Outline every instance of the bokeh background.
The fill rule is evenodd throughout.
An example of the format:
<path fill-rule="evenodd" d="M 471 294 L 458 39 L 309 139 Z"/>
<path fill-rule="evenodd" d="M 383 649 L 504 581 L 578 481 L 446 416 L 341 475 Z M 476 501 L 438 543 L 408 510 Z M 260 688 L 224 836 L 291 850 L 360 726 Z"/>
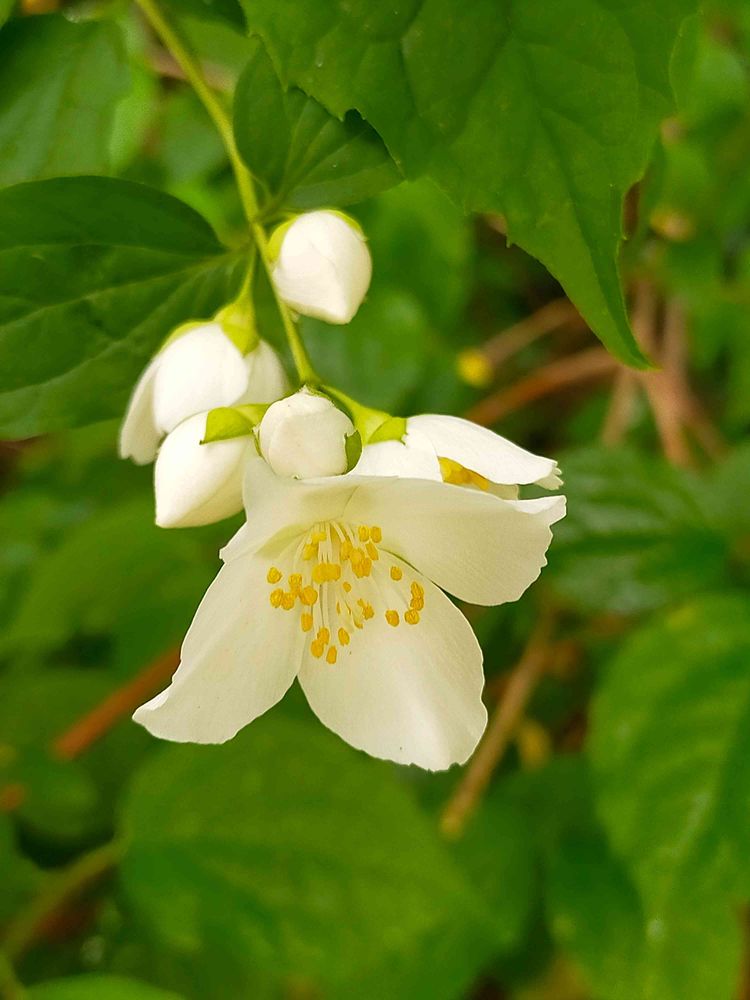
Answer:
<path fill-rule="evenodd" d="M 0 924 L 4 930 L 0 996 L 9 1000 L 203 1000 L 353 998 L 365 1000 L 747 1000 L 750 888 L 750 194 L 750 7 L 745 0 L 710 1 L 686 32 L 672 66 L 680 111 L 664 124 L 645 180 L 628 196 L 623 275 L 636 336 L 661 367 L 645 375 L 624 368 L 605 352 L 544 268 L 505 241 L 502 217 L 465 217 L 428 181 L 403 184 L 356 209 L 374 254 L 374 278 L 368 299 L 349 329 L 303 322 L 310 349 L 322 374 L 368 404 L 397 413 L 448 412 L 470 416 L 532 450 L 559 458 L 570 512 L 556 530 L 546 572 L 521 602 L 496 609 L 466 609 L 485 647 L 490 736 L 469 766 L 436 776 L 367 759 L 321 728 L 296 688 L 269 714 L 222 748 L 161 745 L 129 721 L 131 709 L 166 684 L 191 615 L 218 567 L 217 551 L 237 525 L 164 532 L 153 526 L 150 472 L 116 459 L 116 422 L 0 446 Z M 114 6 L 127 38 L 132 86 L 121 102 L 111 148 L 113 173 L 160 187 L 199 208 L 230 243 L 239 232 L 240 213 L 228 164 L 211 124 L 174 63 L 127 5 Z M 186 19 L 185 24 L 217 87 L 231 93 L 248 41 L 217 22 Z M 282 347 L 268 293 L 260 332 Z"/>

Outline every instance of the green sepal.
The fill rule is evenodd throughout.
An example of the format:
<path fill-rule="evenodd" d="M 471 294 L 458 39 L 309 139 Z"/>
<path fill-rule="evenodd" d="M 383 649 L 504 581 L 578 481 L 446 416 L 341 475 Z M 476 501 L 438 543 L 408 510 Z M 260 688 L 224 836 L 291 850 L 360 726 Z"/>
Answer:
<path fill-rule="evenodd" d="M 244 356 L 257 347 L 259 340 L 255 319 L 255 311 L 249 298 L 242 298 L 221 309 L 214 317 L 214 321 L 218 323 L 226 335 Z"/>
<path fill-rule="evenodd" d="M 283 241 L 287 231 L 298 216 L 294 215 L 278 226 L 272 232 L 267 244 L 267 253 L 268 259 L 271 264 L 275 263 L 280 254 Z"/>
<path fill-rule="evenodd" d="M 324 393 L 332 397 L 348 414 L 361 436 L 363 445 L 370 443 L 375 432 L 385 423 L 397 418 L 392 418 L 390 414 L 366 407 L 336 388 L 325 385 L 321 387 Z"/>
<path fill-rule="evenodd" d="M 183 323 L 174 328 L 164 340 L 159 348 L 158 353 L 164 350 L 168 346 L 184 335 L 191 331 L 207 324 L 210 321 L 205 320 L 190 320 Z"/>
<path fill-rule="evenodd" d="M 382 423 L 377 428 L 372 434 L 368 443 L 375 443 L 393 440 L 402 441 L 406 433 L 407 425 L 406 418 L 394 416 L 388 418 Z"/>
<path fill-rule="evenodd" d="M 230 439 L 253 434 L 255 427 L 259 424 L 270 404 L 244 404 L 240 406 L 215 408 L 208 413 L 206 421 L 206 429 L 201 444 Z"/>
<path fill-rule="evenodd" d="M 346 436 L 345 441 L 345 450 L 347 461 L 347 472 L 351 471 L 359 461 L 363 448 L 361 435 L 357 429 L 351 434 Z"/>

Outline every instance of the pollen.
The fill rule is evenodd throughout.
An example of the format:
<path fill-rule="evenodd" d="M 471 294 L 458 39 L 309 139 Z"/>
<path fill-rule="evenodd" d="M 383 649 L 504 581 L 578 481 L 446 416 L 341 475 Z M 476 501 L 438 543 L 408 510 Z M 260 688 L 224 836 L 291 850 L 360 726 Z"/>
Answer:
<path fill-rule="evenodd" d="M 313 624 L 313 616 L 308 612 L 303 612 L 301 616 L 300 622 L 301 626 L 303 632 L 308 632 L 312 630 Z"/>
<path fill-rule="evenodd" d="M 311 643 L 311 647 L 310 647 L 312 655 L 316 658 L 321 658 L 323 655 L 325 647 L 319 640 L 315 640 Z"/>
<path fill-rule="evenodd" d="M 281 607 L 285 610 L 292 610 L 294 606 L 295 602 L 295 595 L 290 592 L 285 592 L 282 596 L 281 603 Z"/>
<path fill-rule="evenodd" d="M 418 624 L 420 620 L 420 616 L 418 611 L 412 608 L 404 613 L 404 619 L 408 624 L 413 625 Z"/>
<path fill-rule="evenodd" d="M 302 574 L 294 573 L 288 577 L 290 591 L 296 596 L 300 593 L 302 582 Z"/>
<path fill-rule="evenodd" d="M 396 581 L 400 581 L 403 577 L 403 573 L 400 567 L 393 565 L 390 569 L 390 576 L 392 580 Z"/>
<path fill-rule="evenodd" d="M 381 528 L 377 526 L 373 526 L 370 530 L 370 538 L 375 544 L 379 544 L 382 540 L 382 533 Z"/>
<path fill-rule="evenodd" d="M 369 528 L 361 524 L 358 528 L 358 537 L 361 542 L 367 542 L 370 538 L 370 532 Z"/>
<path fill-rule="evenodd" d="M 347 630 L 342 627 L 338 628 L 338 637 L 339 643 L 343 646 L 349 645 L 350 640 L 350 636 Z"/>
<path fill-rule="evenodd" d="M 372 561 L 376 561 L 379 559 L 379 555 L 378 551 L 376 547 L 372 541 L 368 541 L 366 546 L 366 550 L 371 560 Z"/>
<path fill-rule="evenodd" d="M 315 605 L 318 599 L 317 591 L 311 586 L 308 585 L 303 588 L 300 593 L 300 599 L 303 604 L 311 607 Z"/>
<path fill-rule="evenodd" d="M 328 650 L 326 656 L 326 661 L 332 665 L 336 663 L 337 659 L 337 649 L 335 646 L 331 646 Z"/>
<path fill-rule="evenodd" d="M 398 626 L 400 621 L 400 617 L 398 611 L 391 609 L 385 611 L 385 617 L 388 624 L 394 627 Z"/>
<path fill-rule="evenodd" d="M 267 577 L 267 582 L 271 584 L 278 583 L 282 578 L 282 574 L 279 569 L 275 567 L 271 567 L 268 572 Z"/>
<path fill-rule="evenodd" d="M 269 599 L 272 607 L 277 608 L 281 607 L 284 595 L 284 591 L 280 588 L 271 592 Z"/>
<path fill-rule="evenodd" d="M 316 639 L 326 645 L 330 642 L 330 633 L 329 629 L 325 627 L 321 627 L 318 631 Z"/>
<path fill-rule="evenodd" d="M 311 560 L 317 556 L 318 549 L 317 544 L 311 544 L 309 543 L 304 546 L 303 551 L 303 559 L 307 561 Z"/>

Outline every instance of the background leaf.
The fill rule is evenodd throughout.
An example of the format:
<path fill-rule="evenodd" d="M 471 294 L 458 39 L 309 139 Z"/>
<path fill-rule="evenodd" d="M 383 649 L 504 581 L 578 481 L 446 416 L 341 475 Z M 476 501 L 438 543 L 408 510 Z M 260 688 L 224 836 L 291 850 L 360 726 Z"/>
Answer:
<path fill-rule="evenodd" d="M 167 992 L 136 980 L 118 976 L 93 974 L 46 982 L 31 989 L 28 994 L 30 1000 L 181 1000 L 175 993 Z"/>

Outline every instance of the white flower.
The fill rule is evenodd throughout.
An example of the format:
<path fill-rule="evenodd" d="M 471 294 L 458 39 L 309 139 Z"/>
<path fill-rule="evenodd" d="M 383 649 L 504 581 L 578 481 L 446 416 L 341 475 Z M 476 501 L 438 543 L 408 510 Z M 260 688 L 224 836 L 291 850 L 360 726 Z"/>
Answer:
<path fill-rule="evenodd" d="M 252 436 L 245 436 L 202 444 L 206 429 L 207 412 L 186 419 L 167 435 L 159 450 L 154 469 L 154 484 L 156 503 L 156 524 L 163 528 L 197 526 L 212 523 L 237 513 L 242 509 L 242 486 L 245 463 L 250 456 L 257 454 Z"/>
<path fill-rule="evenodd" d="M 401 476 L 432 479 L 482 489 L 507 497 L 517 496 L 519 485 L 535 484 L 548 489 L 557 489 L 562 483 L 555 461 L 529 452 L 490 430 L 458 417 L 426 414 L 407 418 L 405 433 L 401 439 L 383 441 L 365 446 L 353 473 L 360 475 Z"/>
<path fill-rule="evenodd" d="M 253 514 L 221 554 L 225 564 L 201 603 L 182 647 L 182 662 L 169 687 L 136 711 L 134 718 L 156 736 L 181 742 L 221 743 L 277 703 L 297 676 L 310 704 L 322 722 L 350 744 L 378 757 L 438 770 L 469 758 L 484 729 L 482 652 L 467 621 L 442 590 L 476 604 L 494 605 L 517 599 L 540 573 L 551 537 L 550 526 L 565 514 L 563 496 L 517 502 L 428 480 L 342 476 L 303 482 L 277 477 L 259 457 L 248 461 L 244 502 Z"/>
<path fill-rule="evenodd" d="M 315 478 L 342 474 L 347 470 L 346 438 L 355 432 L 351 419 L 326 398 L 303 389 L 293 395 L 277 401 L 268 408 L 259 426 L 258 433 L 261 453 L 277 475 L 301 478 Z"/>
<path fill-rule="evenodd" d="M 141 376 L 135 388 L 121 429 L 119 447 L 121 458 L 132 458 L 138 465 L 154 461 L 161 439 L 188 417 L 218 407 L 247 402 L 265 403 L 277 399 L 288 391 L 288 383 L 280 362 L 272 348 L 262 341 L 244 356 L 223 331 L 219 323 L 211 322 L 197 326 L 173 340 L 156 355 Z"/>
<path fill-rule="evenodd" d="M 278 294 L 284 302 L 297 312 L 336 324 L 347 324 L 356 313 L 369 287 L 372 269 L 372 261 L 365 239 L 358 227 L 333 211 L 315 211 L 298 216 L 284 231 L 272 275 Z"/>

